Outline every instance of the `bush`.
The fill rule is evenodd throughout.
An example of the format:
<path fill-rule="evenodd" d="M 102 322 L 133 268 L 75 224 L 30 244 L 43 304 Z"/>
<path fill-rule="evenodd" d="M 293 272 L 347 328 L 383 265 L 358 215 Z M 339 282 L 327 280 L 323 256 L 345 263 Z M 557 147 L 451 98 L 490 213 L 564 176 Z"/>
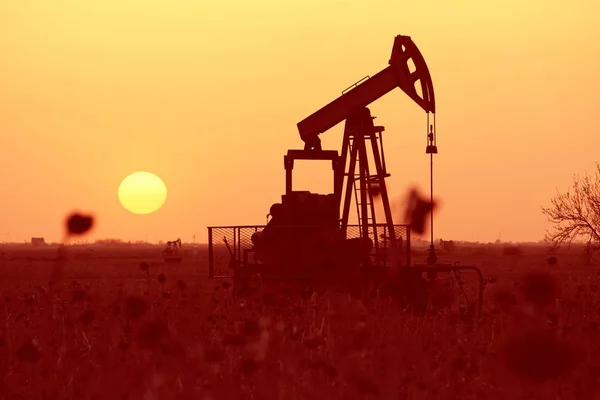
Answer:
<path fill-rule="evenodd" d="M 503 248 L 503 253 L 504 255 L 513 256 L 522 255 L 524 250 L 520 247 L 515 245 L 505 245 Z"/>

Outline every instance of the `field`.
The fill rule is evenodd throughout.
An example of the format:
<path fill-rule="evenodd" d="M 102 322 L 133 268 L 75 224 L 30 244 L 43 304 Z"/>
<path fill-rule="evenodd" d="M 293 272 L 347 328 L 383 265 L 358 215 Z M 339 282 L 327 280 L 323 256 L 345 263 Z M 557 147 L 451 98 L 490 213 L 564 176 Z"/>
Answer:
<path fill-rule="evenodd" d="M 194 256 L 190 247 L 184 247 L 184 261 L 181 265 L 163 264 L 160 247 L 146 246 L 97 247 L 71 246 L 61 255 L 55 247 L 32 248 L 25 245 L 0 247 L 0 289 L 3 303 L 0 312 L 0 399 L 417 399 L 599 399 L 600 349 L 598 331 L 598 266 L 584 261 L 579 251 L 559 252 L 556 263 L 549 262 L 545 247 L 521 245 L 515 252 L 501 246 L 459 247 L 451 253 L 440 252 L 441 260 L 481 266 L 487 281 L 482 319 L 476 321 L 454 278 L 435 287 L 428 317 L 417 317 L 402 308 L 392 299 L 374 295 L 360 298 L 344 294 L 326 293 L 292 297 L 287 292 L 263 286 L 250 298 L 234 298 L 228 279 L 209 279 L 206 247 Z M 413 261 L 424 259 L 424 250 L 415 250 Z M 48 285 L 53 273 L 55 283 Z"/>

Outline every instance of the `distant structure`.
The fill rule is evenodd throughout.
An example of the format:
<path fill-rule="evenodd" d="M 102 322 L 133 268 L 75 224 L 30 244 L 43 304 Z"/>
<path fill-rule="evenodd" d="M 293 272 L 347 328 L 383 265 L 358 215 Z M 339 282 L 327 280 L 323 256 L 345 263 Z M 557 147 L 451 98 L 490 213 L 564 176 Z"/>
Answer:
<path fill-rule="evenodd" d="M 439 241 L 441 247 L 448 252 L 451 252 L 455 250 L 456 246 L 454 241 L 453 240 L 445 241 L 444 240 L 440 238 Z"/>
<path fill-rule="evenodd" d="M 43 237 L 33 237 L 32 236 L 31 241 L 32 246 L 36 247 L 40 247 L 47 246 L 47 244 L 44 239 Z"/>
<path fill-rule="evenodd" d="M 172 241 L 167 241 L 166 247 L 163 251 L 164 261 L 167 263 L 182 263 L 182 257 L 180 252 L 182 245 L 181 239 L 177 238 L 179 239 Z"/>

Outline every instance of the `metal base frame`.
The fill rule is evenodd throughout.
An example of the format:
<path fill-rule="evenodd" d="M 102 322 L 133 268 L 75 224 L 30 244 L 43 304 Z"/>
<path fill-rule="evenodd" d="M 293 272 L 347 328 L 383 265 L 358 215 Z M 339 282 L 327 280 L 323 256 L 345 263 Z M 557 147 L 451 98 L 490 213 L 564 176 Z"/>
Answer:
<path fill-rule="evenodd" d="M 483 302 L 483 296 L 485 284 L 484 281 L 483 274 L 480 268 L 476 266 L 467 266 L 459 265 L 458 262 L 454 264 L 419 265 L 413 265 L 410 269 L 416 272 L 424 273 L 430 275 L 430 274 L 447 273 L 457 273 L 461 271 L 467 271 L 476 272 L 478 279 L 478 290 L 477 313 L 477 317 L 480 318 L 482 314 Z"/>

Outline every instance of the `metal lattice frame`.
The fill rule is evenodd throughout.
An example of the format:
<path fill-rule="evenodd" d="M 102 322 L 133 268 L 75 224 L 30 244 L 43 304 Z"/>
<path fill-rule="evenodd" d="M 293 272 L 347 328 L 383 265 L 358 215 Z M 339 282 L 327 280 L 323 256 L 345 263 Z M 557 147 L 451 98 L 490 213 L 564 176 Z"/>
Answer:
<path fill-rule="evenodd" d="M 265 225 L 249 225 L 247 226 L 228 226 L 208 227 L 209 261 L 209 277 L 214 278 L 233 278 L 233 270 L 231 266 L 232 258 L 230 251 L 233 255 L 233 265 L 241 265 L 254 262 L 252 250 L 251 234 L 265 228 Z M 377 234 L 379 248 L 374 247 L 371 256 L 372 260 L 377 264 L 386 264 L 388 255 L 385 250 L 389 244 L 386 224 L 378 224 L 375 230 L 370 228 L 371 239 L 375 241 L 373 235 Z M 394 225 L 396 237 L 400 244 L 400 250 L 402 257 L 401 264 L 410 267 L 410 229 L 408 225 Z M 360 237 L 360 225 L 348 225 L 346 234 L 347 238 L 355 238 Z"/>

